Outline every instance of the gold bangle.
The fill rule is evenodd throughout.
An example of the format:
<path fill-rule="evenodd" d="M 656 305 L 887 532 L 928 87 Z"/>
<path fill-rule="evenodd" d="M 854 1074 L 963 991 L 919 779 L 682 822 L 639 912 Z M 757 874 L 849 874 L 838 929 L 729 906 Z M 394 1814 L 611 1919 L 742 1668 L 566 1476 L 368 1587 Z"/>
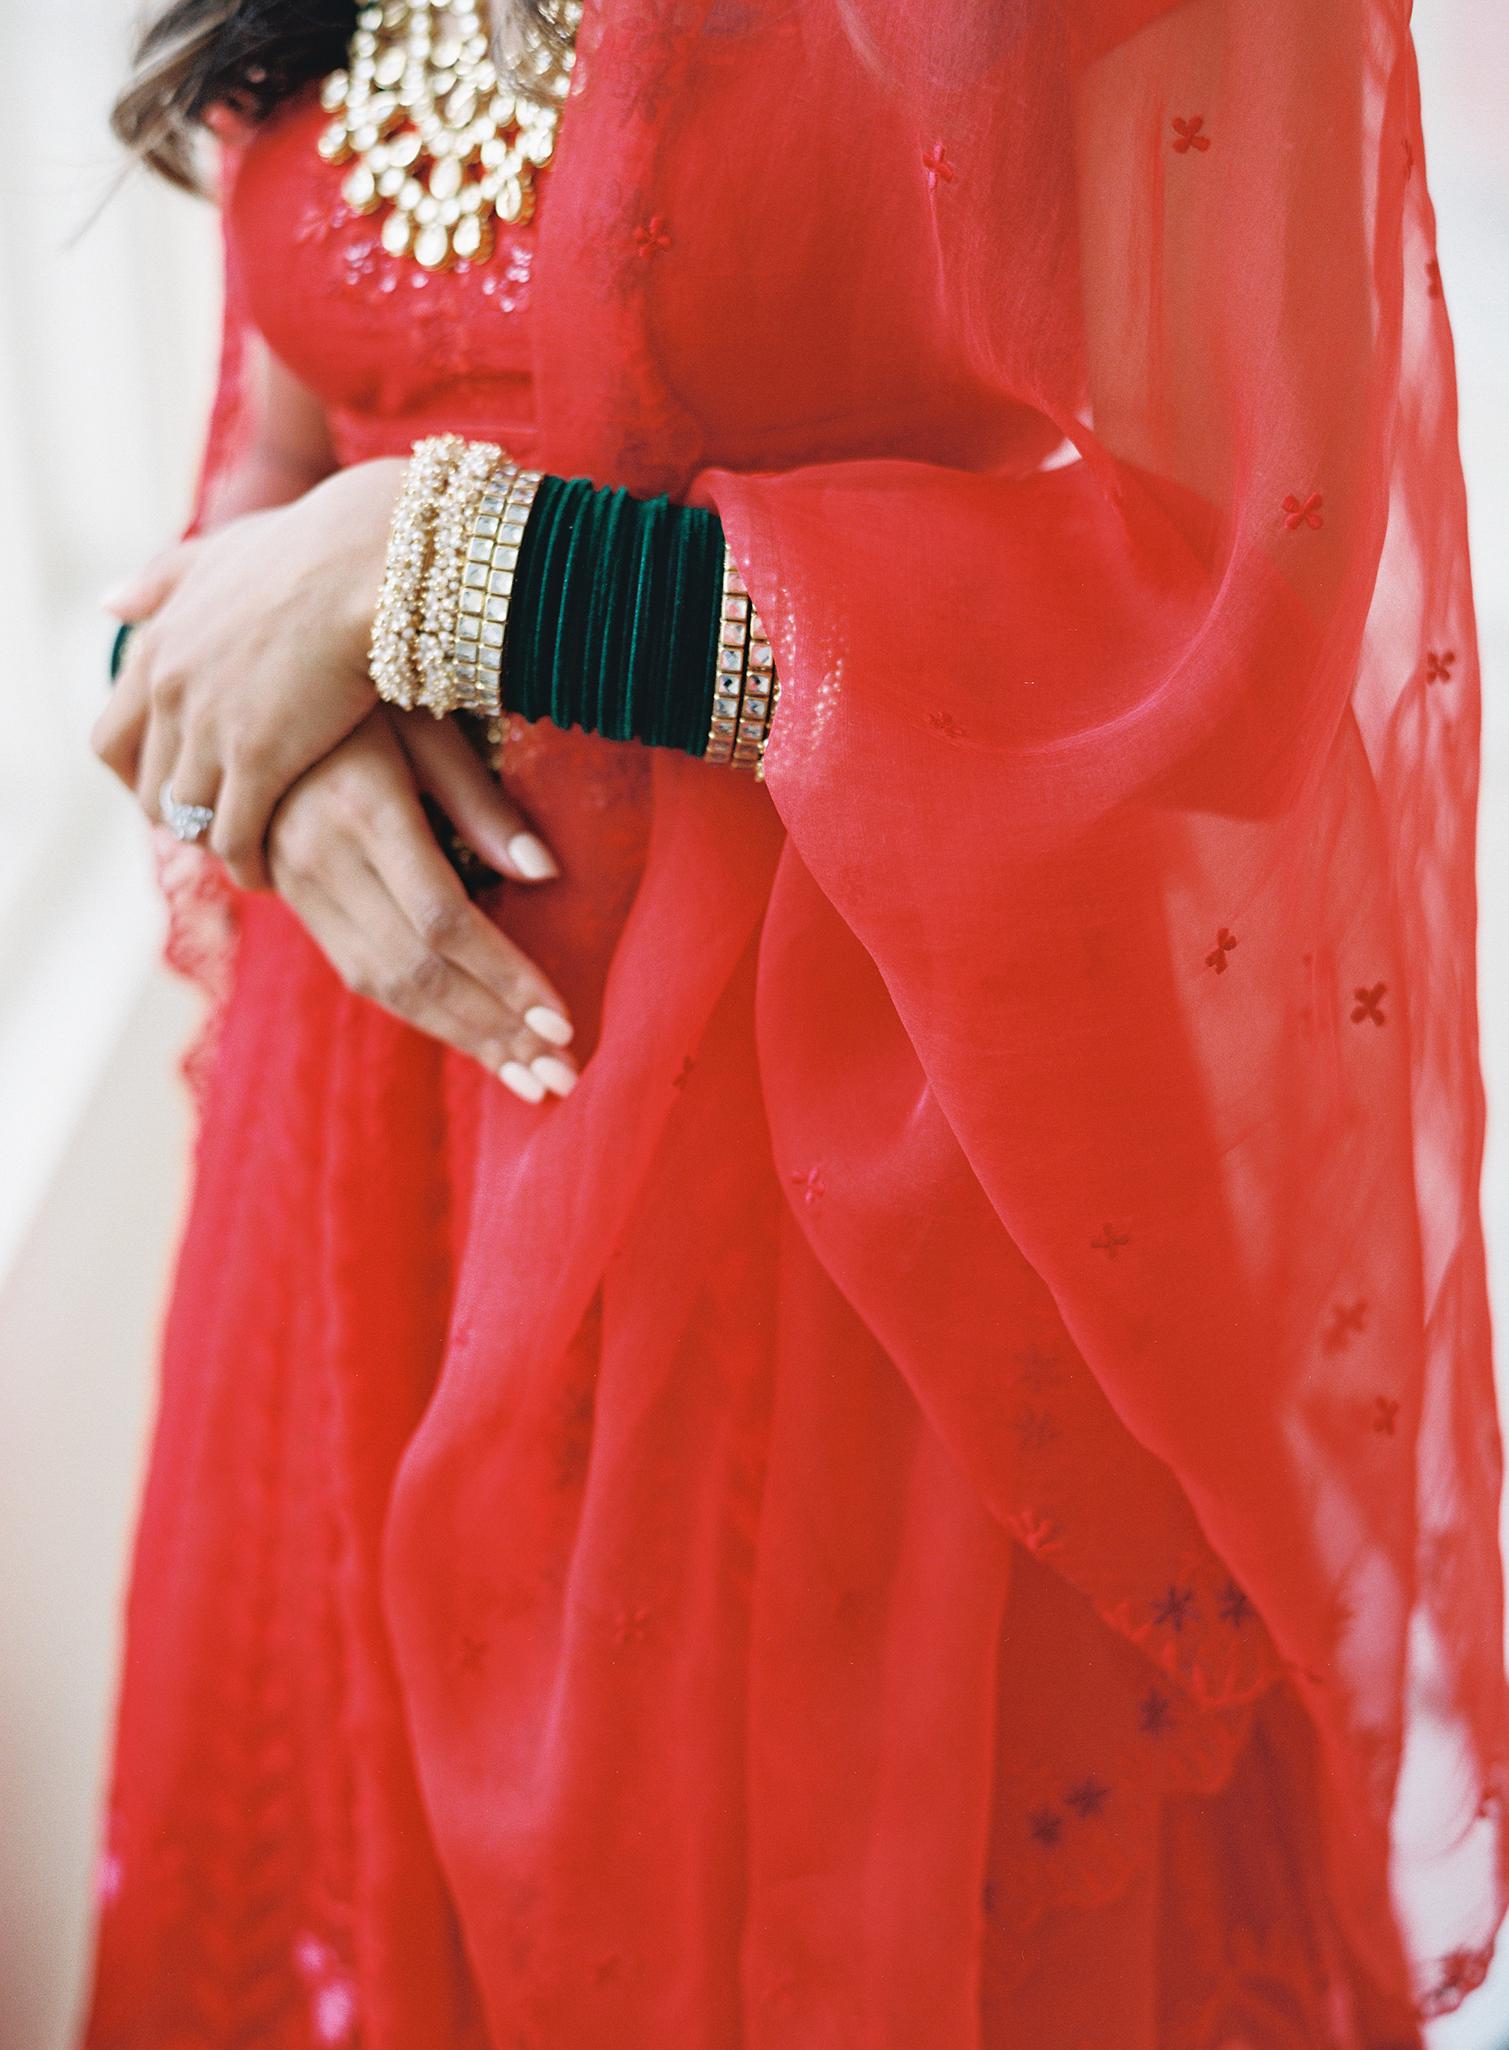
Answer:
<path fill-rule="evenodd" d="M 425 580 L 423 620 L 417 646 L 420 687 L 418 702 L 438 718 L 457 710 L 465 700 L 456 666 L 456 630 L 463 571 L 476 518 L 490 479 L 504 459 L 501 447 L 487 441 L 468 442 L 452 470 L 436 508 L 429 568 Z"/>
<path fill-rule="evenodd" d="M 763 762 L 778 690 L 774 670 L 773 651 L 765 629 L 751 601 L 749 641 L 743 700 L 733 758 L 734 766 L 748 769 L 759 780 L 763 780 Z"/>
<path fill-rule="evenodd" d="M 704 759 L 748 771 L 763 781 L 763 758 L 780 689 L 774 673 L 773 650 L 732 551 L 725 546 L 720 632 L 712 716 Z"/>
<path fill-rule="evenodd" d="M 380 698 L 410 710 L 418 701 L 420 692 L 419 643 L 426 580 L 430 569 L 435 519 L 441 494 L 467 446 L 461 436 L 447 435 L 424 439 L 414 446 L 391 524 L 383 581 L 373 618 L 368 668 Z"/>
<path fill-rule="evenodd" d="M 455 664 L 461 708 L 496 720 L 502 713 L 502 676 L 508 619 L 520 546 L 542 473 L 509 469 L 488 481 L 467 550 L 455 630 Z"/>
<path fill-rule="evenodd" d="M 731 763 L 741 705 L 752 607 L 746 587 L 730 550 L 725 546 L 723 571 L 720 631 L 712 711 L 704 759 L 719 764 Z"/>
<path fill-rule="evenodd" d="M 495 717 L 501 709 L 496 666 L 488 658 L 491 652 L 483 647 L 482 632 L 490 593 L 488 583 L 491 560 L 518 466 L 506 463 L 486 480 L 465 545 L 458 573 L 459 584 L 457 608 L 453 622 L 453 660 L 461 704 L 465 709 L 484 717 Z"/>

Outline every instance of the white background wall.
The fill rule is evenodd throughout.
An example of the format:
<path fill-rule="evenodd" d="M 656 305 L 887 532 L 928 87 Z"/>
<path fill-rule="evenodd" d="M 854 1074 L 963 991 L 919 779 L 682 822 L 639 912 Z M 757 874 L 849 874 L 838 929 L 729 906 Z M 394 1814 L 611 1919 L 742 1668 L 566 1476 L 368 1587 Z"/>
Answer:
<path fill-rule="evenodd" d="M 124 1549 L 145 1424 L 160 1279 L 178 1204 L 187 1121 L 172 1064 L 190 1012 L 183 992 L 154 968 L 158 920 L 140 827 L 85 750 L 109 634 L 97 597 L 179 522 L 215 351 L 215 229 L 207 210 L 136 184 L 108 199 L 118 164 L 104 132 L 105 106 L 123 65 L 124 0 L 0 0 L 6 143 L 0 154 L 0 1448 L 0 2050 L 67 2050 L 81 1967 Z"/>
<path fill-rule="evenodd" d="M 152 965 L 158 918 L 136 821 L 84 752 L 108 636 L 95 600 L 178 523 L 213 356 L 213 229 L 207 213 L 137 180 L 108 201 L 114 160 L 104 137 L 104 108 L 121 63 L 123 0 L 0 0 L 7 143 L 0 155 L 0 1448 L 0 2050 L 66 2050 L 79 1979 L 126 1536 L 146 1419 L 161 1277 L 180 1200 L 186 1119 L 172 1071 L 193 1007 Z M 1416 21 L 1425 73 L 1426 132 L 1448 300 L 1457 330 L 1488 695 L 1483 846 L 1484 1018 L 1493 1105 L 1509 1103 L 1509 567 L 1509 395 L 1502 366 L 1509 325 L 1509 11 L 1500 0 L 1421 0 Z M 1505 2050 L 1509 2043 L 1509 1964 L 1461 2020 L 1440 2030 L 1440 2050 Z M 1486 1191 L 1502 1326 L 1509 1328 L 1509 1150 L 1496 1117 Z"/>

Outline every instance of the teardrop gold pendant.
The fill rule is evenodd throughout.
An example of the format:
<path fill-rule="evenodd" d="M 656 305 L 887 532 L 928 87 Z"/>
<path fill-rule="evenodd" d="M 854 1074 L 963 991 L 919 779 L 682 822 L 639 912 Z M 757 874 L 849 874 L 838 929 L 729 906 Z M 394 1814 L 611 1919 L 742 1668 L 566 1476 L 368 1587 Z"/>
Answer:
<path fill-rule="evenodd" d="M 537 173 L 552 159 L 562 107 L 569 87 L 582 0 L 556 0 L 551 12 L 555 39 L 533 25 L 520 32 L 501 72 L 477 0 L 383 0 L 360 9 L 346 67 L 324 81 L 321 101 L 332 119 L 319 138 L 320 155 L 333 165 L 348 166 L 341 190 L 347 204 L 360 214 L 383 214 L 381 241 L 388 253 L 437 271 L 457 262 L 483 262 L 492 252 L 497 222 L 519 225 L 533 217 Z"/>

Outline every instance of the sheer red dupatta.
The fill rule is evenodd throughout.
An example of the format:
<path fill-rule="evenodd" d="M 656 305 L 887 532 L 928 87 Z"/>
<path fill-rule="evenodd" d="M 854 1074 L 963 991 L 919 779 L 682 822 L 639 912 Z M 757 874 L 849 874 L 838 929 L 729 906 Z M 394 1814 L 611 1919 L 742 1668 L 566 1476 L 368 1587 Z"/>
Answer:
<path fill-rule="evenodd" d="M 1448 330 L 1433 253 L 1406 8 L 1386 2 L 1126 8 L 816 2 L 794 7 L 609 8 L 554 191 L 544 397 L 573 466 L 701 491 L 721 511 L 776 640 L 785 689 L 768 786 L 790 838 L 760 943 L 760 1068 L 781 1180 L 817 1257 L 883 1341 L 986 1504 L 1020 1509 L 1018 1405 L 1005 1363 L 1021 1330 L 993 1321 L 976 1228 L 987 1204 L 1130 1436 L 1175 1474 L 1242 1594 L 1260 1611 L 1321 1735 L 1330 1872 L 1359 1953 L 1428 2009 L 1449 2006 L 1477 1977 L 1502 1906 L 1505 1718 L 1496 1509 L 1500 1477 L 1476 1192 L 1482 1130 L 1473 993 L 1476 674 Z M 1144 1499 L 1133 1479 L 1100 1513 L 1135 1532 Z M 1223 1698 L 1232 1680 L 1197 1655 L 1187 1683 Z"/>
<path fill-rule="evenodd" d="M 1114 1896 L 1171 1790 L 1220 1781 L 1257 1702 L 1288 1681 L 1316 1729 L 1330 1892 L 1376 1997 L 1368 2050 L 1477 1981 L 1506 1896 L 1497 1444 L 1476 1197 L 1481 1125 L 1472 987 L 1476 670 L 1450 378 L 1404 8 L 1378 0 L 1060 4 L 1030 0 L 608 0 L 593 13 L 544 209 L 536 294 L 542 462 L 717 505 L 777 641 L 784 693 L 766 795 L 690 762 L 657 758 L 645 866 L 601 987 L 582 994 L 588 1071 L 575 1097 L 524 1133 L 467 1075 L 446 1085 L 475 1160 L 438 1383 L 385 1508 L 384 1591 L 402 1713 L 376 1658 L 361 1711 L 405 1738 L 495 2043 L 977 2047 L 983 1915 L 1028 1936 L 1044 1908 Z M 391 1945 L 405 1888 L 428 1855 L 408 1808 L 363 1781 L 372 1969 L 365 2033 L 406 2046 L 439 2010 L 445 1976 Z M 335 1007 L 342 1094 L 321 1129 L 351 1179 L 400 1100 L 412 1125 L 388 1172 L 425 1167 L 428 1054 Z M 1103 1827 L 1049 1843 L 1028 1828 L 1074 1759 L 1117 1768 Z M 232 261 L 228 369 L 208 485 L 227 470 L 255 403 Z M 343 1287 L 384 1300 L 437 1285 L 434 1272 L 360 1268 L 371 1220 L 342 1219 Z M 1064 1583 L 1086 1598 L 1080 1636 L 1031 1628 L 1031 1591 Z M 517 905 L 520 938 L 551 962 L 551 917 Z"/>

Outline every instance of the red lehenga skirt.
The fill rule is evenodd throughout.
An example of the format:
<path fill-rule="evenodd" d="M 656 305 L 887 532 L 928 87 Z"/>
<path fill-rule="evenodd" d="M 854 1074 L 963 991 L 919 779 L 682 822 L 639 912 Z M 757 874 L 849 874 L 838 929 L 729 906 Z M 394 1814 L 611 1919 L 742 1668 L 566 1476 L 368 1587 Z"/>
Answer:
<path fill-rule="evenodd" d="M 280 905 L 246 904 L 235 983 L 209 1067 L 194 1200 L 166 1340 L 162 1409 L 138 1548 L 116 1789 L 105 1862 L 94 2046 L 622 2044 L 1029 2044 L 1055 2050 L 1402 2049 L 1423 2039 L 1373 1989 L 1338 1928 L 1324 1879 L 1311 1732 L 1262 1628 L 1162 1474 L 1147 1528 L 1123 1523 L 1114 1495 L 1071 1541 L 1042 1506 L 1075 1500 L 1087 1440 L 1098 1485 L 1117 1487 L 1114 1426 L 1084 1409 L 1071 1352 L 1031 1306 L 1003 1300 L 1001 1342 L 1032 1504 L 998 1525 L 794 1224 L 759 1111 L 752 942 L 718 964 L 726 984 L 699 1037 L 680 1029 L 656 1053 L 654 1139 L 628 1216 L 574 1326 L 542 1338 L 538 1284 L 574 1252 L 571 1188 L 501 1239 L 497 1189 L 520 1176 L 533 1121 L 498 1085 L 348 994 Z M 574 877 L 549 899 L 509 893 L 508 925 L 568 994 L 592 1044 L 615 927 L 631 891 L 646 772 L 600 744 L 546 741 L 520 782 Z M 416 1618 L 450 1749 L 438 1765 L 466 1861 L 453 1888 L 436 1840 L 382 1576 L 404 1462 L 431 1499 L 433 1611 Z M 476 1472 L 423 1476 L 414 1454 L 453 1380 L 493 1382 Z M 1187 1645 L 1219 1661 L 1236 1705 L 1204 1706 L 1180 1684 Z M 648 1373 L 639 1321 L 644 1290 L 677 1301 L 677 1330 Z M 1060 1551 L 1128 1590 L 1112 1623 L 1055 1563 Z M 865 1967 L 888 2002 L 872 2022 L 848 1981 Z M 884 1744 L 852 1742 L 877 1694 L 885 1702 Z"/>
<path fill-rule="evenodd" d="M 347 992 L 278 901 L 231 898 L 206 866 L 174 871 L 175 948 L 217 983 L 193 1201 L 165 1336 L 162 1405 L 133 1578 L 89 2050 L 1402 2050 L 1483 1979 L 1506 1893 L 1497 1440 L 1475 1194 L 1482 1125 L 1471 992 L 1475 680 L 1450 392 L 1406 31 L 1389 0 L 1316 11 L 1296 0 L 1092 0 L 996 13 L 928 0 L 621 0 L 592 10 L 541 219 L 485 265 L 428 278 L 341 206 L 305 101 L 272 120 L 230 168 L 229 346 L 204 508 L 243 444 L 265 342 L 324 399 L 344 461 L 443 427 L 495 437 L 545 466 L 716 503 L 775 638 L 784 691 L 765 790 L 694 762 L 540 730 L 514 734 L 504 773 L 563 863 L 564 881 L 489 901 L 572 1004 L 585 1071 L 570 1100 L 539 1111 Z"/>

